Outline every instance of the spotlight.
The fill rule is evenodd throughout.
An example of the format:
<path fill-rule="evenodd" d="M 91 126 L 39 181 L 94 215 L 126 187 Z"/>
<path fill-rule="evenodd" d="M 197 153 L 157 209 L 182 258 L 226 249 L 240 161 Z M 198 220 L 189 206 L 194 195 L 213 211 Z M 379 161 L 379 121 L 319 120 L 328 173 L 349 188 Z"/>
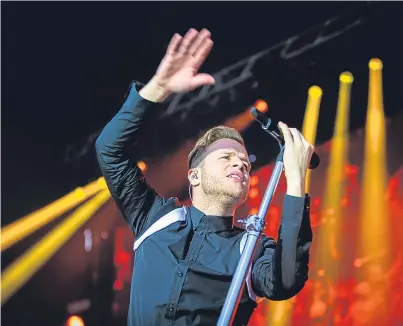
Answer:
<path fill-rule="evenodd" d="M 144 161 L 141 161 L 137 162 L 138 167 L 140 168 L 143 173 L 147 170 L 147 165 Z"/>
<path fill-rule="evenodd" d="M 256 156 L 254 154 L 250 154 L 252 155 L 249 155 L 249 159 L 250 163 L 254 163 L 256 160 Z"/>
<path fill-rule="evenodd" d="M 85 325 L 83 319 L 81 317 L 74 315 L 69 317 L 66 323 L 66 326 L 83 326 Z"/>

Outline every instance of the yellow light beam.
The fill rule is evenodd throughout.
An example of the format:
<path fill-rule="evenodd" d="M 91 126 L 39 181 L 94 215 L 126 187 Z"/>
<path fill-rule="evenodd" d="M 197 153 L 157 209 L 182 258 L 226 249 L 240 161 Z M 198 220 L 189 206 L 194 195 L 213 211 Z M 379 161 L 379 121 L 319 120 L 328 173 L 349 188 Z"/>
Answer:
<path fill-rule="evenodd" d="M 73 191 L 50 204 L 8 225 L 1 229 L 1 253 L 5 250 L 43 226 L 50 222 L 62 214 L 73 208 L 99 191 L 107 188 L 104 178 L 102 177 L 97 180 L 83 187 L 78 187 Z"/>
<path fill-rule="evenodd" d="M 393 251 L 391 247 L 392 243 L 390 237 L 390 219 L 386 197 L 387 181 L 386 143 L 385 120 L 383 103 L 382 74 L 383 63 L 378 59 L 371 59 L 369 63 L 369 88 L 367 114 L 365 130 L 365 143 L 363 169 L 361 188 L 360 218 L 356 261 L 370 261 L 368 265 L 356 269 L 356 279 L 373 286 L 374 275 L 382 275 L 382 279 L 376 281 L 376 289 L 379 300 L 376 309 L 384 312 L 385 316 L 392 315 L 392 307 L 389 299 L 396 290 L 392 288 L 388 274 L 393 257 L 390 255 Z M 380 250 L 380 242 L 383 250 Z"/>
<path fill-rule="evenodd" d="M 349 126 L 349 122 L 351 98 L 351 90 L 354 79 L 351 73 L 345 72 L 340 75 L 339 81 L 340 82 L 337 113 L 333 135 L 331 142 L 331 149 L 330 153 L 329 166 L 327 170 L 327 179 L 324 202 L 324 209 L 332 209 L 339 208 L 343 193 L 344 171 L 348 156 Z"/>
<path fill-rule="evenodd" d="M 317 127 L 321 100 L 323 92 L 321 88 L 315 85 L 309 88 L 304 120 L 302 129 L 302 133 L 306 140 L 314 146 L 316 141 Z M 268 325 L 277 326 L 277 325 L 285 326 L 290 324 L 293 310 L 293 305 L 296 299 L 292 298 L 284 301 L 272 301 L 267 303 L 268 307 Z M 307 170 L 305 187 L 307 193 L 309 192 L 310 178 L 311 171 Z"/>
<path fill-rule="evenodd" d="M 327 277 L 334 281 L 338 278 L 339 264 L 338 266 L 339 252 L 338 239 L 340 239 L 341 213 L 341 204 L 344 190 L 345 168 L 348 157 L 348 143 L 349 139 L 348 134 L 352 83 L 354 79 L 350 72 L 343 72 L 340 76 L 339 81 L 340 83 L 336 119 L 331 144 L 331 148 L 326 180 L 325 190 L 322 211 L 322 222 L 321 227 L 318 232 L 317 247 L 322 249 L 316 251 L 315 259 L 315 265 L 319 268 L 324 269 Z"/>
<path fill-rule="evenodd" d="M 93 198 L 83 205 L 56 227 L 40 241 L 28 250 L 8 267 L 1 275 L 1 305 L 4 305 L 10 297 L 24 285 L 67 241 L 110 197 L 109 190 L 103 190 Z"/>
<path fill-rule="evenodd" d="M 321 101 L 322 95 L 323 93 L 321 88 L 315 85 L 309 88 L 308 93 L 308 97 L 303 124 L 302 133 L 306 140 L 310 143 L 315 146 L 316 141 L 317 127 L 318 120 Z M 309 193 L 310 185 L 311 174 L 311 170 L 308 170 L 306 175 L 305 184 L 306 193 Z"/>
<path fill-rule="evenodd" d="M 386 144 L 385 121 L 383 106 L 382 75 L 382 70 L 383 66 L 381 60 L 377 59 L 372 59 L 369 63 L 369 87 L 367 116 L 365 134 L 365 149 L 363 169 L 363 175 L 361 199 L 360 254 L 365 256 L 370 254 L 379 250 L 379 241 L 382 241 L 383 248 L 388 248 L 388 229 L 388 211 L 385 196 L 387 179 L 386 162 Z"/>

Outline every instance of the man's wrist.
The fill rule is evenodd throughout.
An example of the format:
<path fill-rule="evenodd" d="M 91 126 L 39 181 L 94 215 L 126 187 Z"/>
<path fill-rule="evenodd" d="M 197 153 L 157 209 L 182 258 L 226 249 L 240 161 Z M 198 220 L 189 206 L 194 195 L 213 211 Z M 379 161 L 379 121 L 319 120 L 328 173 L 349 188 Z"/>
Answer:
<path fill-rule="evenodd" d="M 139 95 L 145 99 L 152 102 L 159 103 L 164 101 L 171 93 L 162 87 L 157 84 L 154 78 L 153 78 L 140 90 Z"/>
<path fill-rule="evenodd" d="M 305 197 L 305 179 L 301 177 L 297 176 L 296 177 L 292 177 L 287 179 L 287 195 L 298 197 Z"/>

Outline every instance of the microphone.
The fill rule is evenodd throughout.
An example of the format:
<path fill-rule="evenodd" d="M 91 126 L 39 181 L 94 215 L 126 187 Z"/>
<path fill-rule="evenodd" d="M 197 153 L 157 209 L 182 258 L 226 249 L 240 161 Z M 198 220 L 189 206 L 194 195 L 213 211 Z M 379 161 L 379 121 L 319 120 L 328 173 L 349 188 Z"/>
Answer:
<path fill-rule="evenodd" d="M 272 122 L 272 121 L 266 114 L 259 111 L 254 107 L 253 107 L 250 112 L 254 119 L 256 120 L 261 124 L 262 128 L 274 138 L 282 145 L 284 145 L 284 139 L 281 131 L 280 129 L 280 133 L 274 130 L 270 129 Z M 320 162 L 320 158 L 316 152 L 314 152 L 311 157 L 311 159 L 308 168 L 310 169 L 314 169 L 318 167 Z"/>

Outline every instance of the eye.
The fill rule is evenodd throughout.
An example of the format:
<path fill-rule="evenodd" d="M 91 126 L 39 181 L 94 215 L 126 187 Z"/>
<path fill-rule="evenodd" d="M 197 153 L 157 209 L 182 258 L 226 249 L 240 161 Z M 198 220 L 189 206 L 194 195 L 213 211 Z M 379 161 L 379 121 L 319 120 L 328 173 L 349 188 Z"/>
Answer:
<path fill-rule="evenodd" d="M 227 161 L 230 157 L 228 155 L 226 156 L 220 157 L 220 159 L 227 159 Z"/>

